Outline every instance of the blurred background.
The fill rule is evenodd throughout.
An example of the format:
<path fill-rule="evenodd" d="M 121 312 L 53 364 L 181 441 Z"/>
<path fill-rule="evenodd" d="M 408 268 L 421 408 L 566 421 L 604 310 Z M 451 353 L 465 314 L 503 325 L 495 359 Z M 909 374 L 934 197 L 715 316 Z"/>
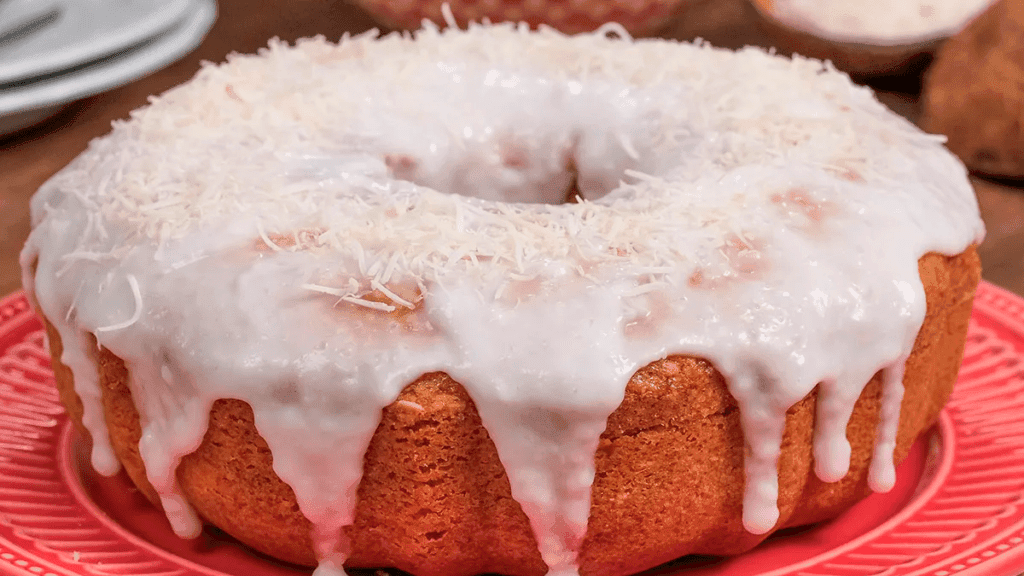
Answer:
<path fill-rule="evenodd" d="M 687 40 L 702 38 L 716 46 L 731 48 L 754 45 L 830 59 L 857 81 L 873 88 L 883 103 L 932 132 L 947 134 L 950 146 L 970 167 L 989 235 L 980 249 L 986 279 L 1024 296 L 1024 4 L 1024 0 L 821 0 L 451 0 L 451 14 L 460 24 L 485 17 L 551 24 L 568 32 L 591 30 L 604 21 L 620 21 L 632 34 Z M 253 53 L 275 36 L 287 41 L 320 34 L 332 40 L 371 29 L 415 28 L 424 16 L 443 23 L 441 0 L 147 0 L 0 0 L 0 297 L 21 288 L 17 256 L 29 232 L 28 201 L 37 188 L 84 149 L 90 139 L 108 133 L 110 125 L 161 92 L 192 77 L 204 60 L 220 62 L 231 52 Z"/>

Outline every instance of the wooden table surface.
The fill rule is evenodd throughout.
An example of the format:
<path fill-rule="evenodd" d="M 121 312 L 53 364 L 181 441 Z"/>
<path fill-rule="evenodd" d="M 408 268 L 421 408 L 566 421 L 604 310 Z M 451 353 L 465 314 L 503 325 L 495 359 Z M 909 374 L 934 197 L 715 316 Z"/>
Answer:
<path fill-rule="evenodd" d="M 363 12 L 339 0 L 220 0 L 220 14 L 217 22 L 199 49 L 174 65 L 115 90 L 77 102 L 46 123 L 0 140 L 0 296 L 21 288 L 17 256 L 29 232 L 28 202 L 32 194 L 46 179 L 83 151 L 90 139 L 108 133 L 111 120 L 125 118 L 130 110 L 145 104 L 147 98 L 191 78 L 203 60 L 219 62 L 230 52 L 253 52 L 275 36 L 288 40 L 319 34 L 335 40 L 347 31 L 357 33 L 374 27 L 374 22 Z M 980 249 L 986 279 L 1024 296 L 1024 190 L 975 178 L 975 185 L 989 234 Z M 665 33 L 669 37 L 688 39 L 698 35 L 726 48 L 765 43 L 745 0 L 711 0 Z M 901 113 L 913 119 L 916 109 L 915 80 L 911 80 L 879 94 L 882 100 Z"/>

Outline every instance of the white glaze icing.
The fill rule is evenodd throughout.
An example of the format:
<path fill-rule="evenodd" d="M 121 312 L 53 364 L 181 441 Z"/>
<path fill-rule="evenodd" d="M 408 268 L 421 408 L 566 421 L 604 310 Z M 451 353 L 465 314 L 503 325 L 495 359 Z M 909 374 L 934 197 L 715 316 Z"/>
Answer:
<path fill-rule="evenodd" d="M 868 91 L 815 61 L 778 59 L 753 48 L 734 53 L 698 46 L 592 35 L 573 37 L 496 25 L 401 36 L 349 38 L 334 46 L 318 38 L 205 67 L 193 81 L 152 100 L 51 179 L 33 199 L 33 230 L 23 255 L 26 284 L 61 335 L 94 442 L 93 461 L 99 471 L 113 471 L 86 332 L 126 362 L 143 429 L 140 451 L 176 533 L 193 537 L 200 526 L 175 486 L 174 468 L 203 439 L 208 408 L 218 398 L 239 398 L 252 405 L 257 428 L 273 451 L 275 472 L 293 488 L 302 513 L 312 521 L 321 574 L 340 573 L 348 549 L 341 528 L 351 522 L 365 449 L 385 406 L 422 373 L 443 370 L 464 385 L 477 406 L 552 574 L 575 574 L 578 547 L 586 532 L 597 440 L 635 370 L 670 353 L 704 356 L 721 371 L 738 402 L 748 450 L 743 522 L 751 532 L 767 532 L 777 523 L 777 464 L 786 410 L 822 382 L 814 444 L 817 475 L 828 482 L 840 479 L 849 467 L 845 423 L 864 384 L 881 368 L 887 376 L 871 481 L 876 490 L 892 486 L 892 448 L 902 392 L 902 368 L 926 311 L 916 261 L 929 250 L 954 255 L 982 237 L 983 229 L 964 169 L 937 141 L 884 109 Z M 581 201 L 563 204 L 575 176 Z M 386 312 L 402 306 L 414 308 L 402 321 Z"/>
<path fill-rule="evenodd" d="M 890 0 L 770 0 L 771 12 L 774 17 L 796 28 L 817 34 L 832 40 L 884 45 L 910 44 L 953 35 L 991 4 L 994 0 L 902 0 L 894 2 Z"/>

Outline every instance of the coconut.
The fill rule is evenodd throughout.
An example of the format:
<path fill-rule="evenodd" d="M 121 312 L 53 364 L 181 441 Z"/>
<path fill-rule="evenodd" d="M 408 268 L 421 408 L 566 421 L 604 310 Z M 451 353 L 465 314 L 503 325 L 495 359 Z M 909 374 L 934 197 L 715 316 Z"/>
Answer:
<path fill-rule="evenodd" d="M 941 48 L 925 79 L 922 95 L 922 126 L 929 131 L 948 136 L 947 146 L 975 172 L 1006 178 L 1024 178 L 1024 79 L 1024 2 L 1003 0 L 994 5 Z"/>

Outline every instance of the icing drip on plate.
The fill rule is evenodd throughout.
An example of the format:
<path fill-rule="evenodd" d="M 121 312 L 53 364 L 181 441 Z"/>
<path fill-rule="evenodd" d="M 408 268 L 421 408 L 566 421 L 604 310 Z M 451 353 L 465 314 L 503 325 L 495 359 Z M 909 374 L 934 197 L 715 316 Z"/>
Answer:
<path fill-rule="evenodd" d="M 787 408 L 820 386 L 814 453 L 818 477 L 836 482 L 850 465 L 845 423 L 866 381 L 883 369 L 886 385 L 870 484 L 881 491 L 892 485 L 892 448 L 902 390 L 902 368 L 926 311 L 916 261 L 928 251 L 958 254 L 984 233 L 965 170 L 938 142 L 884 109 L 868 92 L 816 61 L 781 59 L 751 48 L 734 54 L 703 46 L 592 35 L 571 37 L 501 25 L 394 36 L 274 43 L 258 56 L 234 56 L 136 111 L 43 186 L 33 201 L 34 228 L 23 256 L 27 286 L 60 332 L 94 442 L 93 463 L 105 474 L 114 470 L 87 334 L 126 362 L 143 428 L 140 450 L 176 533 L 193 537 L 199 528 L 173 480 L 178 461 L 202 442 L 208 409 L 220 397 L 247 401 L 273 454 L 275 472 L 292 487 L 302 513 L 312 522 L 321 575 L 340 571 L 349 551 L 342 527 L 351 524 L 364 453 L 385 406 L 424 372 L 445 371 L 472 396 L 552 573 L 573 575 L 587 526 L 596 445 L 633 372 L 672 353 L 704 357 L 723 373 L 739 406 L 748 450 L 743 520 L 750 532 L 766 533 L 777 523 L 777 461 Z"/>

